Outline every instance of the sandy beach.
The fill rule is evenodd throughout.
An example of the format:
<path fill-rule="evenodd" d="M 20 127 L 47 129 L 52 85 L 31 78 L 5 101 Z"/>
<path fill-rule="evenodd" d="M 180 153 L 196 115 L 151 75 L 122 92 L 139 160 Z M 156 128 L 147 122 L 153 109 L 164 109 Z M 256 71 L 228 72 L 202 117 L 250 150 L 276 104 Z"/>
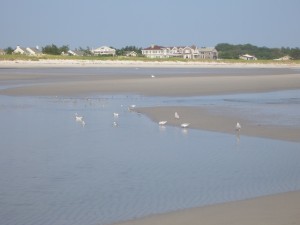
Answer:
<path fill-rule="evenodd" d="M 5 85 L 14 87 L 0 89 L 0 95 L 25 96 L 76 96 L 98 94 L 136 94 L 148 96 L 203 96 L 227 94 L 250 93 L 300 89 L 300 76 L 298 72 L 266 74 L 262 68 L 278 68 L 285 69 L 296 68 L 300 66 L 280 65 L 254 65 L 196 64 L 183 64 L 177 65 L 157 63 L 147 64 L 139 62 L 121 63 L 110 62 L 102 63 L 76 61 L 68 62 L 55 62 L 51 61 L 41 62 L 0 62 L 0 82 Z M 151 216 L 143 219 L 122 223 L 120 225 L 134 224 L 139 225 L 157 224 L 170 225 L 183 224 L 196 225 L 200 224 L 229 225 L 241 224 L 248 225 L 262 224 L 267 225 L 300 224 L 300 192 L 292 192 L 242 201 L 191 209 L 167 214 Z M 162 119 L 167 120 L 169 125 L 179 126 L 182 121 L 174 119 L 174 112 L 176 111 L 191 124 L 191 128 L 234 134 L 234 126 L 237 120 L 243 125 L 241 135 L 261 137 L 289 141 L 300 142 L 300 128 L 270 125 L 262 126 L 258 123 L 245 118 L 241 115 L 232 114 L 228 112 L 224 113 L 224 109 L 220 108 L 198 107 L 180 107 L 175 105 L 169 106 L 138 108 L 134 109 L 138 112 L 146 115 L 156 122 Z M 261 68 L 261 74 L 250 75 L 246 74 L 211 74 L 199 76 L 195 75 L 157 76 L 153 79 L 150 75 L 141 75 L 111 76 L 103 74 L 96 75 L 48 74 L 23 74 L 19 73 L 6 75 L 1 68 L 23 68 L 74 67 L 90 67 L 100 66 L 109 67 L 159 67 L 193 67 L 246 68 Z"/>
<path fill-rule="evenodd" d="M 126 60 L 54 60 L 40 59 L 37 61 L 25 61 L 21 60 L 7 61 L 0 61 L 0 68 L 46 68 L 53 67 L 57 68 L 68 67 L 78 68 L 91 67 L 149 67 L 174 68 L 197 68 L 201 67 L 216 68 L 216 67 L 221 68 L 299 68 L 300 66 L 299 64 L 290 62 L 286 63 L 282 62 L 277 62 L 265 64 L 263 63 L 246 63 L 248 62 L 242 63 L 227 63 L 220 61 L 148 61 Z"/>

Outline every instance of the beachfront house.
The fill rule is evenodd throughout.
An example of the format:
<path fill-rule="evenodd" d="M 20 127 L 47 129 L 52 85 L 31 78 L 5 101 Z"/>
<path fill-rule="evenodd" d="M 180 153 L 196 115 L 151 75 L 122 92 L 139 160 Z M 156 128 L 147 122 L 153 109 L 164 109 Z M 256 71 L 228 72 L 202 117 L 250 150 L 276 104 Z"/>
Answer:
<path fill-rule="evenodd" d="M 126 51 L 125 54 L 125 56 L 130 57 L 136 57 L 139 55 L 134 51 Z"/>
<path fill-rule="evenodd" d="M 190 46 L 192 47 L 187 46 L 185 48 L 184 46 L 182 53 L 182 57 L 185 59 L 192 59 L 196 58 L 197 54 L 198 54 L 197 47 L 195 46 Z"/>
<path fill-rule="evenodd" d="M 85 55 L 84 51 L 76 50 L 69 50 L 68 53 L 68 55 L 73 56 L 84 56 Z"/>
<path fill-rule="evenodd" d="M 38 46 L 34 47 L 29 47 L 25 49 L 29 52 L 29 55 L 34 55 L 35 56 L 42 55 L 42 53 Z"/>
<path fill-rule="evenodd" d="M 273 60 L 281 61 L 285 61 L 294 59 L 290 56 L 288 55 L 285 56 L 281 57 L 282 58 L 275 59 Z"/>
<path fill-rule="evenodd" d="M 246 60 L 256 60 L 258 59 L 254 56 L 248 54 L 245 54 L 238 57 L 241 59 Z"/>
<path fill-rule="evenodd" d="M 14 49 L 13 54 L 20 54 L 33 56 L 42 55 L 42 52 L 40 51 L 38 46 L 34 47 L 29 47 L 25 48 L 23 47 L 17 46 L 15 50 Z"/>
<path fill-rule="evenodd" d="M 178 57 L 188 59 L 218 59 L 218 53 L 216 49 L 214 48 L 199 48 L 194 45 L 190 46 L 182 46 L 166 47 L 155 45 L 151 45 L 151 46 L 146 48 L 142 50 L 142 54 L 149 58 L 163 58 Z"/>
<path fill-rule="evenodd" d="M 0 49 L 0 55 L 5 55 L 7 53 L 2 49 Z"/>
<path fill-rule="evenodd" d="M 203 48 L 198 48 L 198 53 L 197 58 L 204 59 L 210 59 L 214 60 L 218 59 L 218 52 L 215 48 L 211 47 L 201 47 Z"/>
<path fill-rule="evenodd" d="M 15 50 L 14 49 L 13 54 L 29 54 L 26 49 L 27 48 L 25 48 L 18 46 L 17 46 Z"/>
<path fill-rule="evenodd" d="M 151 45 L 151 46 L 144 49 L 142 49 L 142 54 L 149 58 L 167 58 L 169 57 L 169 53 L 167 48 L 161 46 L 155 45 Z"/>
<path fill-rule="evenodd" d="M 95 55 L 110 55 L 115 56 L 116 52 L 116 50 L 110 47 L 106 46 L 101 46 L 101 47 L 91 50 L 91 52 Z"/>

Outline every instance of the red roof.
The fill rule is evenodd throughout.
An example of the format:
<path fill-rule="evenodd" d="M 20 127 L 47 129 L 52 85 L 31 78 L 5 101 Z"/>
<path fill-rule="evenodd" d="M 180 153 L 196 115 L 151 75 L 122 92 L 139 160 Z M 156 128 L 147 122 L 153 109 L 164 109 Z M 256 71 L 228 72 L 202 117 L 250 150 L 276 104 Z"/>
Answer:
<path fill-rule="evenodd" d="M 160 50 L 166 47 L 156 45 L 152 45 L 152 46 L 146 48 L 143 50 Z"/>

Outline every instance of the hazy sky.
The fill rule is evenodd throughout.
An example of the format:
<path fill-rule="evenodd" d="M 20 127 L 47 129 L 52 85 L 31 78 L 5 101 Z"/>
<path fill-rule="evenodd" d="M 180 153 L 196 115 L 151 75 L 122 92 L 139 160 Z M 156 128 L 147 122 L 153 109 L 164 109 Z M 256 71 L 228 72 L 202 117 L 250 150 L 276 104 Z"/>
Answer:
<path fill-rule="evenodd" d="M 165 46 L 180 45 L 214 46 L 219 43 L 243 44 L 250 43 L 258 46 L 277 47 L 300 47 L 300 0 L 177 0 L 0 0 L 1 5 L 0 22 L 0 48 L 13 47 L 20 45 L 24 47 L 43 46 L 48 44 L 67 45 L 71 48 L 86 47 L 94 48 L 106 45 L 120 48 L 129 45 L 134 45 L 140 47 L 147 47 L 152 44 L 156 44 Z"/>

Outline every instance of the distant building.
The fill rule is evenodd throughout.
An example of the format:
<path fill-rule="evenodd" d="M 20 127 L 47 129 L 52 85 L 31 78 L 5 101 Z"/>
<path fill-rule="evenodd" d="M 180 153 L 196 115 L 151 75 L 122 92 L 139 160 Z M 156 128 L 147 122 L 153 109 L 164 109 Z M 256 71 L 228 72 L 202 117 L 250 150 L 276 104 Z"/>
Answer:
<path fill-rule="evenodd" d="M 94 49 L 91 51 L 94 55 L 110 55 L 114 56 L 116 54 L 116 50 L 107 46 L 101 46 L 101 47 Z"/>
<path fill-rule="evenodd" d="M 142 54 L 149 58 L 163 58 L 178 57 L 188 59 L 218 59 L 218 53 L 216 49 L 214 48 L 199 48 L 194 45 L 192 46 L 182 46 L 166 47 L 155 45 L 151 45 L 151 46 L 146 48 L 142 50 Z"/>
<path fill-rule="evenodd" d="M 134 51 L 126 51 L 125 54 L 125 56 L 130 57 L 136 57 L 139 55 Z"/>
<path fill-rule="evenodd" d="M 17 46 L 15 50 L 14 49 L 13 54 L 21 54 L 33 56 L 41 55 L 43 53 L 39 50 L 38 46 L 29 48 L 30 47 L 25 48 L 18 46 Z"/>
<path fill-rule="evenodd" d="M 254 56 L 247 54 L 239 56 L 240 59 L 247 60 L 256 60 L 258 59 Z"/>
<path fill-rule="evenodd" d="M 13 54 L 28 54 L 30 53 L 26 50 L 27 49 L 19 46 L 17 46 L 15 50 L 14 49 Z"/>
<path fill-rule="evenodd" d="M 215 48 L 211 47 L 201 47 L 203 48 L 198 48 L 198 50 L 199 54 L 197 58 L 204 59 L 218 59 L 218 52 Z"/>
<path fill-rule="evenodd" d="M 281 58 L 275 59 L 273 60 L 281 61 L 285 61 L 294 59 L 288 55 L 282 57 Z"/>
<path fill-rule="evenodd" d="M 68 53 L 68 55 L 73 56 L 84 56 L 85 55 L 84 51 L 76 50 L 69 50 Z"/>
<path fill-rule="evenodd" d="M 30 47 L 29 49 L 29 47 L 25 49 L 29 52 L 30 55 L 36 55 L 34 56 L 41 55 L 42 55 L 42 53 L 38 46 L 34 47 Z"/>
<path fill-rule="evenodd" d="M 169 56 L 166 48 L 161 46 L 155 45 L 151 45 L 151 46 L 144 49 L 142 49 L 142 54 L 149 58 L 168 58 Z"/>

